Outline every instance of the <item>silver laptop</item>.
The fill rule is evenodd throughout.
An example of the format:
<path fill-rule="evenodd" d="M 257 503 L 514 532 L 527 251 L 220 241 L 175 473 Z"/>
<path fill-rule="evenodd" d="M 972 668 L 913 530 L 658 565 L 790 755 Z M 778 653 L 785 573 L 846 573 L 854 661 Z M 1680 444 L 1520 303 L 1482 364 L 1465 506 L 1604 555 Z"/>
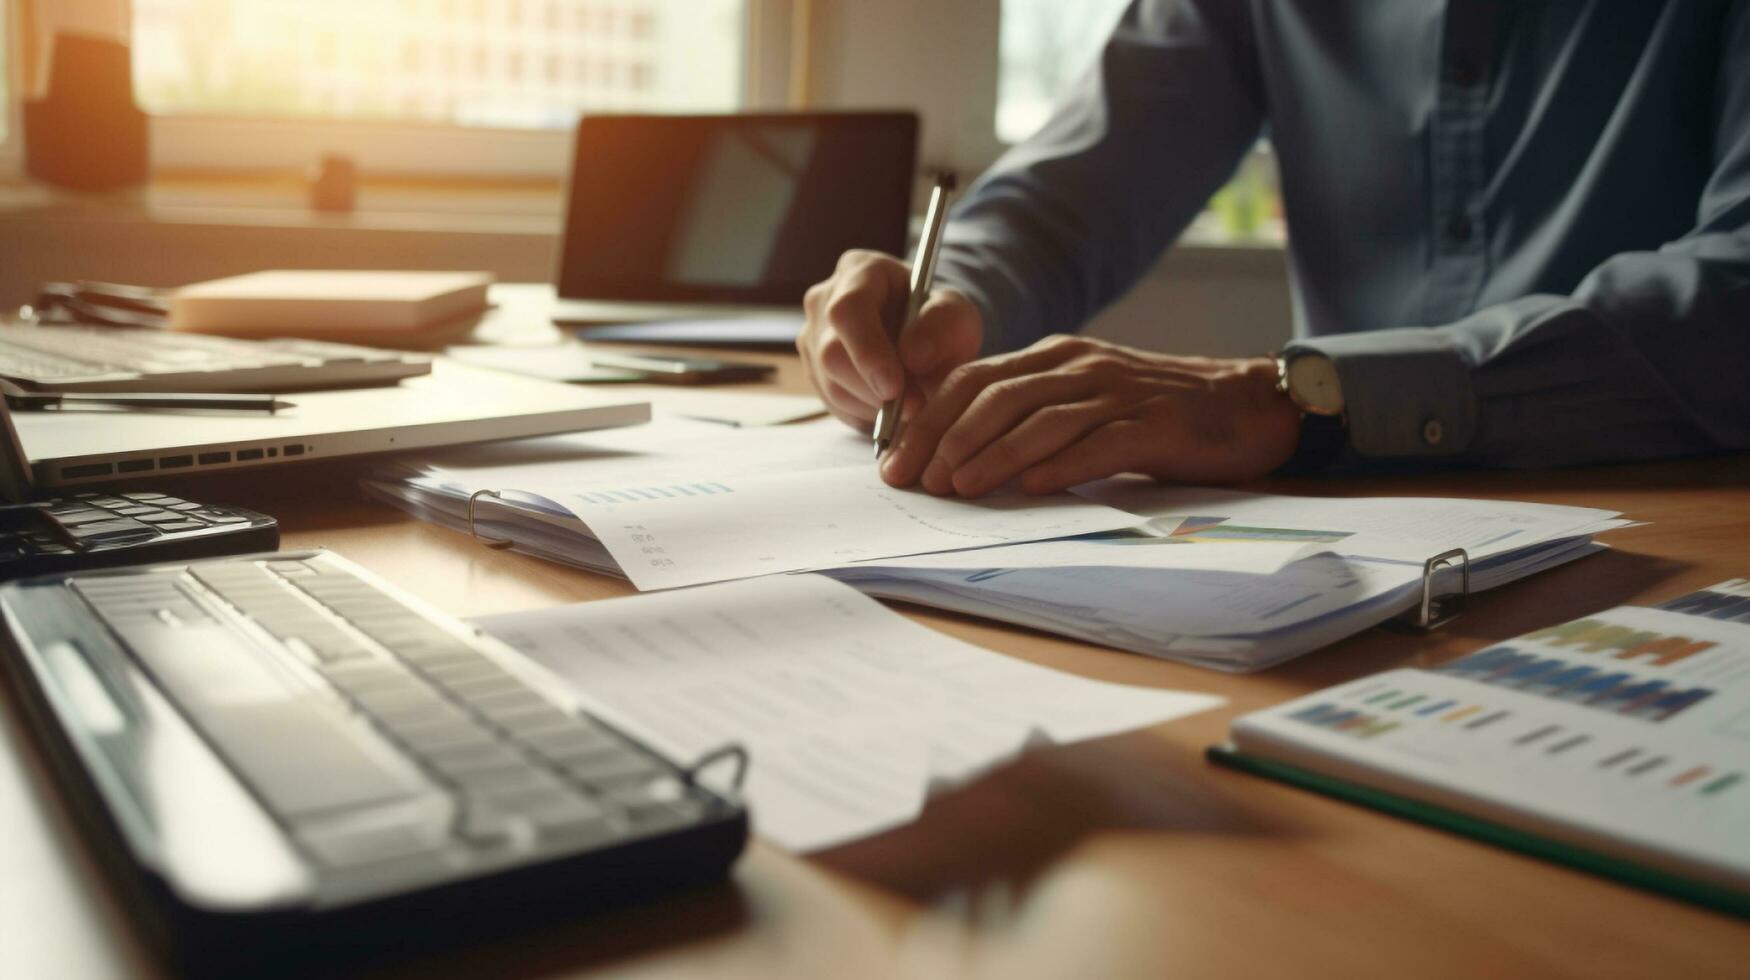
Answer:
<path fill-rule="evenodd" d="M 67 410 L 15 413 L 14 420 L 38 487 L 71 486 L 151 475 L 177 475 L 197 470 L 227 469 L 640 424 L 651 418 L 648 401 L 476 368 L 437 358 L 430 374 L 409 378 L 394 386 L 295 393 L 285 396 L 294 406 L 272 414 L 229 412 Z"/>
<path fill-rule="evenodd" d="M 138 327 L 20 321 L 0 321 L 0 375 L 39 389 L 61 391 L 273 392 L 384 383 L 429 372 L 429 355 L 302 339 L 245 340 Z"/>

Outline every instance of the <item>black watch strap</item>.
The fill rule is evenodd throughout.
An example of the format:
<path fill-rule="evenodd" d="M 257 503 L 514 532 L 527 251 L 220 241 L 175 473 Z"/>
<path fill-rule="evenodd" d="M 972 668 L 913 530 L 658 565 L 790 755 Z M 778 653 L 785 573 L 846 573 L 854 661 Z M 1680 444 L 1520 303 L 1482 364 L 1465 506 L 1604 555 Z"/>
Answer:
<path fill-rule="evenodd" d="M 1281 475 L 1301 475 L 1318 473 L 1327 469 L 1336 461 L 1348 444 L 1348 433 L 1345 421 L 1341 416 L 1328 416 L 1308 412 L 1302 414 L 1298 444 L 1293 456 L 1275 472 Z"/>

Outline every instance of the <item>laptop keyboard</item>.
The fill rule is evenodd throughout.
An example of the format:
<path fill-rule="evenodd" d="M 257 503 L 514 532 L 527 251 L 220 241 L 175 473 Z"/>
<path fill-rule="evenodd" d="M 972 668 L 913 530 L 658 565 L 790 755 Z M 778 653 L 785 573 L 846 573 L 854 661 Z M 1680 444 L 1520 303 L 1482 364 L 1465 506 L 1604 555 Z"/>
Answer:
<path fill-rule="evenodd" d="M 389 377 L 406 375 L 408 354 L 328 342 L 284 339 L 254 341 L 142 328 L 9 324 L 0 329 L 0 376 L 46 386 L 126 378 L 253 373 L 357 372 L 375 366 L 390 370 Z"/>
<path fill-rule="evenodd" d="M 330 868 L 423 857 L 451 867 L 482 856 L 571 852 L 683 827 L 704 817 L 706 806 L 670 764 L 586 715 L 561 706 L 478 648 L 345 568 L 319 560 L 219 560 L 189 565 L 184 573 L 75 577 L 73 586 L 133 652 L 311 858 Z M 274 703 L 244 713 L 234 710 L 238 693 L 266 684 L 276 655 L 289 656 L 315 673 L 334 698 L 267 698 Z M 202 644 L 192 629 L 259 630 L 281 648 L 276 654 L 255 643 Z M 399 813 L 393 820 L 348 821 L 348 814 Z M 362 737 L 356 720 L 365 719 L 375 737 Z"/>

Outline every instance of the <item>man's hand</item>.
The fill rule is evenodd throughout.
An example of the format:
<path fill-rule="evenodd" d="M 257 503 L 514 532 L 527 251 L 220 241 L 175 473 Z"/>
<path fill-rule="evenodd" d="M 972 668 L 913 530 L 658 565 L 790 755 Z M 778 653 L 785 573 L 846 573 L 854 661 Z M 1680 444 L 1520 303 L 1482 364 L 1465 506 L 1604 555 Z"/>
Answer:
<path fill-rule="evenodd" d="M 870 251 L 848 251 L 842 256 L 832 277 L 808 289 L 804 303 L 806 322 L 796 342 L 807 376 L 831 412 L 846 423 L 868 432 L 882 402 L 906 389 L 905 419 L 922 406 L 923 387 L 939 383 L 945 373 L 975 358 L 982 338 L 982 320 L 976 307 L 961 293 L 948 289 L 933 290 L 915 321 L 894 339 L 907 306 L 910 268 L 892 256 Z M 907 376 L 919 383 L 903 384 Z"/>
<path fill-rule="evenodd" d="M 1119 473 L 1138 472 L 1174 482 L 1230 483 L 1263 476 L 1289 460 L 1299 441 L 1299 411 L 1276 389 L 1277 368 L 1271 358 L 1217 359 L 1170 356 L 1069 335 L 1056 335 L 1019 352 L 991 357 L 957 367 L 927 393 L 921 410 L 907 414 L 893 450 L 882 460 L 881 475 L 893 486 L 907 486 L 919 481 L 930 493 L 978 497 L 1018 478 L 1023 491 L 1043 494 Z"/>

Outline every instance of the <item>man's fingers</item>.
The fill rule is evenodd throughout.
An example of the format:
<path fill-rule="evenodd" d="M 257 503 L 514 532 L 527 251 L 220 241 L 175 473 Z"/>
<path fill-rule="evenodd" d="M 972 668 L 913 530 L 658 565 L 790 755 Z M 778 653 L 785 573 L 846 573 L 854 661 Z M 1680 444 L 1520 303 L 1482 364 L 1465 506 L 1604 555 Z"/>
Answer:
<path fill-rule="evenodd" d="M 881 472 L 884 479 L 893 486 L 909 486 L 923 475 L 925 466 L 936 454 L 939 439 L 985 386 L 1003 376 L 1003 366 L 994 359 L 965 365 L 955 369 L 928 398 L 920 412 L 904 417 L 896 443 L 882 461 Z"/>
<path fill-rule="evenodd" d="M 1130 471 L 1137 468 L 1147 458 L 1149 433 L 1148 426 L 1136 420 L 1127 418 L 1106 423 L 1051 457 L 1027 469 L 1021 476 L 1021 489 L 1028 494 L 1042 494 L 1060 491 L 1089 481 Z"/>
<path fill-rule="evenodd" d="M 908 284 L 905 266 L 894 259 L 874 253 L 848 253 L 841 261 L 832 292 L 821 307 L 825 321 L 845 347 L 855 368 L 869 390 L 882 400 L 899 394 L 903 378 L 889 323 L 896 296 L 902 305 Z"/>
<path fill-rule="evenodd" d="M 863 377 L 852 362 L 851 355 L 844 345 L 833 339 L 829 339 L 818 348 L 817 359 L 824 379 L 837 384 L 853 399 L 872 406 L 878 405 L 880 401 L 869 388 Z"/>
<path fill-rule="evenodd" d="M 954 491 L 961 496 L 970 498 L 984 495 L 1008 482 L 1028 469 L 1066 449 L 1091 431 L 1112 420 L 1115 407 L 1110 400 L 1095 399 L 1078 403 L 1047 405 L 997 437 L 952 473 L 951 482 Z"/>
<path fill-rule="evenodd" d="M 928 399 L 922 412 L 905 420 L 894 448 L 883 462 L 882 475 L 893 486 L 908 486 L 926 474 L 926 468 L 938 454 L 938 444 L 943 435 L 966 411 L 971 402 L 988 388 L 1007 379 L 1045 373 L 1064 358 L 1064 352 L 1047 344 L 962 365 L 951 370 Z M 940 480 L 925 479 L 924 487 L 934 493 L 948 492 L 947 478 L 953 469 L 944 461 L 935 469 L 942 471 Z"/>
<path fill-rule="evenodd" d="M 1037 412 L 1049 406 L 1076 402 L 1096 393 L 1086 378 L 1064 373 L 1043 373 L 999 380 L 983 387 L 940 437 L 935 455 L 946 462 L 950 470 L 957 470 L 989 445 Z"/>
<path fill-rule="evenodd" d="M 875 413 L 875 408 L 851 395 L 844 387 L 831 380 L 824 380 L 818 387 L 818 393 L 829 409 L 836 417 L 850 425 L 865 431 L 872 430 Z"/>
<path fill-rule="evenodd" d="M 947 369 L 972 360 L 977 356 L 982 339 L 982 324 L 979 312 L 969 299 L 956 291 L 943 289 L 932 292 L 916 319 L 903 327 L 899 340 L 899 348 L 905 368 L 912 376 L 929 377 L 943 373 Z"/>

